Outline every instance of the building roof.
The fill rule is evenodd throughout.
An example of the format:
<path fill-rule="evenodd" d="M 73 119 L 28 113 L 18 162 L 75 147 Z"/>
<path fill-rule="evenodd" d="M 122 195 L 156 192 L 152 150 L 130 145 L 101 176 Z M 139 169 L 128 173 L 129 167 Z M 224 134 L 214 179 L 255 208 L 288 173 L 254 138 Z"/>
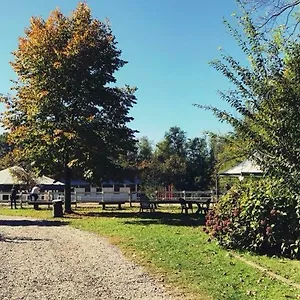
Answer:
<path fill-rule="evenodd" d="M 22 184 L 26 183 L 24 182 L 21 180 L 20 180 L 15 176 L 13 176 L 13 172 L 11 171 L 18 170 L 25 173 L 27 172 L 23 169 L 24 168 L 18 166 L 14 166 L 0 171 L 0 185 L 9 185 L 18 184 Z M 37 184 L 46 185 L 64 185 L 62 182 L 58 181 L 46 176 L 42 176 L 35 179 Z"/>
<path fill-rule="evenodd" d="M 102 182 L 102 184 L 111 184 L 109 185 L 118 184 L 129 185 L 136 184 L 140 184 L 140 180 L 136 178 L 137 179 L 131 180 L 126 179 L 122 180 L 107 180 Z"/>
<path fill-rule="evenodd" d="M 127 185 L 140 184 L 141 181 L 137 178 L 133 180 L 123 179 L 125 180 L 105 180 L 100 183 L 99 186 L 104 185 L 123 185 Z M 83 179 L 71 179 L 71 186 L 90 186 L 91 184 L 91 183 Z M 61 182 L 64 182 L 64 179 L 61 179 Z"/>
<path fill-rule="evenodd" d="M 263 172 L 260 168 L 255 162 L 250 159 L 247 159 L 242 162 L 226 171 L 219 174 L 220 175 L 226 175 L 230 176 L 239 175 L 249 175 L 253 174 L 254 175 L 263 174 Z"/>

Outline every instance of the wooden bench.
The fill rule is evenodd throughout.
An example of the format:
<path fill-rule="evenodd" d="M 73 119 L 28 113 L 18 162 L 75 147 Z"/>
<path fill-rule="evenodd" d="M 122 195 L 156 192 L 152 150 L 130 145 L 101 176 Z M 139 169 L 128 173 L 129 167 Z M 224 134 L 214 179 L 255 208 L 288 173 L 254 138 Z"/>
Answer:
<path fill-rule="evenodd" d="M 52 201 L 43 200 L 39 200 L 35 201 L 29 200 L 31 201 L 27 201 L 28 206 L 29 205 L 33 205 L 34 207 L 34 209 L 38 209 L 39 207 L 39 205 L 48 205 L 48 207 L 49 209 L 51 204 L 52 206 Z"/>
<path fill-rule="evenodd" d="M 34 207 L 34 209 L 39 209 L 39 205 L 48 205 L 48 207 L 49 209 L 52 204 L 53 206 L 53 202 L 52 201 L 44 200 L 39 200 L 35 201 L 29 200 L 31 201 L 27 201 L 28 206 L 29 205 L 33 205 Z M 77 202 L 75 201 L 71 201 L 71 204 L 77 205 Z M 62 201 L 63 203 L 65 202 L 63 201 Z"/>
<path fill-rule="evenodd" d="M 119 202 L 121 201 L 100 201 L 99 204 L 102 205 L 102 209 L 105 210 L 107 205 L 118 205 L 118 209 L 121 210 L 122 208 L 122 206 L 120 205 L 125 204 L 125 201 Z"/>

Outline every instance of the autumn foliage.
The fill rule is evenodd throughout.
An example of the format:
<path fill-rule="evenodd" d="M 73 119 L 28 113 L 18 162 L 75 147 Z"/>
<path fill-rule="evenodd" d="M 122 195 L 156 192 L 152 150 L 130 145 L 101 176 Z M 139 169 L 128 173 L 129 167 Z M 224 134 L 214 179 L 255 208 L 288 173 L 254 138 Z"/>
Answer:
<path fill-rule="evenodd" d="M 7 109 L 2 118 L 2 122 L 8 133 L 8 140 L 15 152 L 15 160 L 20 161 L 27 161 L 40 172 L 56 174 L 65 172 L 66 182 L 70 181 L 71 169 L 76 171 L 93 181 L 97 181 L 107 174 L 111 169 L 116 158 L 134 147 L 134 131 L 126 125 L 133 119 L 128 114 L 136 99 L 134 93 L 136 89 L 128 86 L 121 88 L 112 86 L 116 81 L 114 73 L 127 63 L 121 59 L 121 51 L 116 47 L 117 43 L 108 23 L 92 18 L 91 11 L 87 4 L 79 3 L 75 11 L 69 16 L 65 16 L 57 9 L 52 12 L 47 20 L 37 17 L 32 17 L 23 37 L 19 38 L 18 48 L 13 53 L 14 58 L 11 64 L 17 75 L 17 79 L 12 88 L 14 92 L 12 96 L 7 96 L 2 99 L 6 104 Z"/>

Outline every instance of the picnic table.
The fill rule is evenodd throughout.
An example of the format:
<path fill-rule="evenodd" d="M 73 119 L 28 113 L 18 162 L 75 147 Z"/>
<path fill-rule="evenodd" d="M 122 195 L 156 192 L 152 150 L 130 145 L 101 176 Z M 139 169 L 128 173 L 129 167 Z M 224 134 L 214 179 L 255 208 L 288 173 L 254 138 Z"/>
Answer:
<path fill-rule="evenodd" d="M 175 199 L 167 199 L 159 200 L 153 199 L 149 200 L 149 204 L 150 202 L 155 208 L 160 204 L 180 204 L 181 206 L 182 212 L 188 213 L 190 209 L 193 213 L 193 205 L 197 205 L 197 211 L 196 209 L 195 214 L 201 214 L 199 213 L 205 214 L 207 213 L 210 207 L 211 197 L 201 197 L 197 199 L 185 199 L 181 198 Z"/>
<path fill-rule="evenodd" d="M 211 198 L 209 197 L 204 197 L 201 199 L 189 200 L 185 200 L 187 204 L 192 204 L 190 205 L 196 204 L 197 206 L 196 214 L 200 214 L 201 213 L 206 215 L 210 207 Z"/>

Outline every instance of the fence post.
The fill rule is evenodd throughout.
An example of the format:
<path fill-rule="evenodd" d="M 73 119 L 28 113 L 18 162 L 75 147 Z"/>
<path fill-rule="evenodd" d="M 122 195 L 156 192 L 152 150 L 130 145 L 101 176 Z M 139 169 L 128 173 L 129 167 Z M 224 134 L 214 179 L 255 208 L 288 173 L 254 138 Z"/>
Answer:
<path fill-rule="evenodd" d="M 129 190 L 128 195 L 129 199 L 130 207 L 132 207 L 132 194 Z"/>
<path fill-rule="evenodd" d="M 19 197 L 20 197 L 20 208 L 22 208 L 23 198 L 23 197 L 22 190 Z"/>

